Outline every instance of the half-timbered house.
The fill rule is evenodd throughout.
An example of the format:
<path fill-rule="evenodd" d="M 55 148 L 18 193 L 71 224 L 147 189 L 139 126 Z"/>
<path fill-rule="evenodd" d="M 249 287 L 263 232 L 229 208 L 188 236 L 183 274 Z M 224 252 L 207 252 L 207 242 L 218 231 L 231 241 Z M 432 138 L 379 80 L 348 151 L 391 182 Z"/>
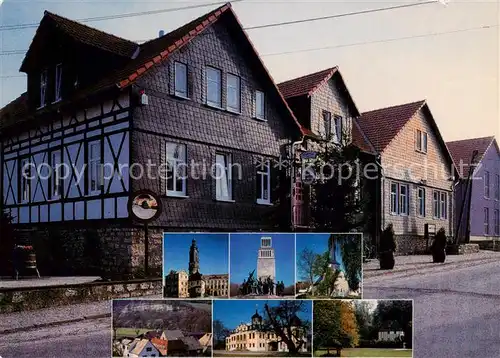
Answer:
<path fill-rule="evenodd" d="M 262 230 L 273 228 L 267 219 L 274 208 L 275 199 L 271 195 L 273 161 L 290 148 L 292 142 L 302 134 L 300 126 L 261 61 L 229 4 L 213 11 L 169 33 L 141 45 L 100 31 L 48 12 L 44 14 L 20 70 L 27 74 L 27 92 L 2 109 L 0 119 L 3 209 L 10 213 L 18 230 L 24 230 L 37 247 L 37 254 L 48 248 L 56 235 L 66 248 L 64 255 L 85 270 L 86 256 L 96 256 L 85 247 L 98 248 L 99 266 L 108 271 L 132 273 L 144 266 L 144 231 L 130 216 L 127 207 L 130 194 L 145 188 L 161 196 L 163 212 L 150 226 L 150 266 L 161 266 L 161 232 L 173 230 L 201 231 Z M 40 255 L 39 261 L 54 261 L 53 254 Z M 91 227 L 95 235 L 87 235 Z"/>

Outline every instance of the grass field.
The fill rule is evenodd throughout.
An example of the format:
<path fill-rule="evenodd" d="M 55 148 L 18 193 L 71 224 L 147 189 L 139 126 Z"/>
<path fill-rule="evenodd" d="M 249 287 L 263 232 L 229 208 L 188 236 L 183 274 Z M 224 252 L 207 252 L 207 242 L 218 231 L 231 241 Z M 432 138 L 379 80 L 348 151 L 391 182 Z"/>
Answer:
<path fill-rule="evenodd" d="M 127 328 L 117 328 L 116 331 L 116 337 L 114 338 L 119 339 L 125 337 L 135 337 L 140 334 L 150 331 L 152 330 L 150 329 L 145 329 Z M 137 335 L 137 331 L 139 332 Z"/>
<path fill-rule="evenodd" d="M 412 357 L 412 350 L 399 350 L 393 349 L 371 348 L 350 348 L 346 349 L 342 349 L 342 357 Z M 315 351 L 314 356 L 319 357 L 326 353 L 326 350 L 318 350 L 320 351 Z M 329 352 L 333 353 L 336 351 L 332 350 Z"/>

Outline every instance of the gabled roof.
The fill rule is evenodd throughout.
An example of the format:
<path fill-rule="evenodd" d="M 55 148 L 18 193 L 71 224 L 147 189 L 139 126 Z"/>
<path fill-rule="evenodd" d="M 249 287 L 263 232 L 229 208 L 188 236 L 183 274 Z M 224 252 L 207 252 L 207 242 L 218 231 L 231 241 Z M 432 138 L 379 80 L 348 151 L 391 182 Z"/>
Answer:
<path fill-rule="evenodd" d="M 306 95 L 309 96 L 323 83 L 332 77 L 334 73 L 338 71 L 338 67 L 337 66 L 306 75 L 294 79 L 288 80 L 278 84 L 280 90 L 284 97 L 287 98 Z"/>
<path fill-rule="evenodd" d="M 366 135 L 361 129 L 359 125 L 357 118 L 353 118 L 352 123 L 352 143 L 365 153 L 376 154 L 376 150 L 375 149 Z"/>
<path fill-rule="evenodd" d="M 197 339 L 191 336 L 187 336 L 185 337 L 181 337 L 180 339 L 184 344 L 189 351 L 194 351 L 203 349 L 203 348 L 200 343 Z"/>
<path fill-rule="evenodd" d="M 498 145 L 496 141 L 494 136 L 487 136 L 489 137 L 474 138 L 447 142 L 446 144 L 451 154 L 456 167 L 459 168 L 461 163 L 464 165 L 468 166 L 471 164 L 472 154 L 474 150 L 478 150 L 478 155 L 476 158 L 476 163 L 480 162 L 488 149 L 492 144 L 496 146 L 498 152 Z"/>
<path fill-rule="evenodd" d="M 132 354 L 138 355 L 142 352 L 145 347 L 149 342 L 149 340 L 147 339 L 141 339 L 140 341 L 136 343 L 134 347 L 130 352 Z"/>
<path fill-rule="evenodd" d="M 337 65 L 334 67 L 325 69 L 317 72 L 279 83 L 278 88 L 286 99 L 295 97 L 304 96 L 310 97 L 319 87 L 331 79 L 334 75 L 338 76 L 343 86 L 354 111 L 356 116 L 361 115 L 353 99 L 350 94 L 339 70 Z"/>
<path fill-rule="evenodd" d="M 420 101 L 364 112 L 359 119 L 358 123 L 361 129 L 366 135 L 377 152 L 381 153 L 409 120 L 415 115 L 415 113 L 425 105 L 425 100 Z"/>
<path fill-rule="evenodd" d="M 46 26 L 55 25 L 58 30 L 61 31 L 76 41 L 122 57 L 132 58 L 134 54 L 138 49 L 139 45 L 132 41 L 107 33 L 72 20 L 48 11 L 45 11 L 42 19 L 24 59 L 20 70 L 23 71 L 25 68 L 26 60 L 30 54 L 37 37 L 43 30 Z"/>
<path fill-rule="evenodd" d="M 163 335 L 164 334 L 166 339 L 169 340 L 175 340 L 185 336 L 184 335 L 181 330 L 167 330 L 163 331 Z"/>
<path fill-rule="evenodd" d="M 294 115 L 258 54 L 251 41 L 246 34 L 230 3 L 228 3 L 198 18 L 163 36 L 152 40 L 140 45 L 117 37 L 50 13 L 46 12 L 44 18 L 49 18 L 58 21 L 67 33 L 83 42 L 105 49 L 117 54 L 132 58 L 126 65 L 110 74 L 97 83 L 76 93 L 72 98 L 60 102 L 53 106 L 47 106 L 45 110 L 55 109 L 77 100 L 84 99 L 94 93 L 112 88 L 124 89 L 133 84 L 151 68 L 167 59 L 171 54 L 184 46 L 210 26 L 221 18 L 224 13 L 230 15 L 238 25 L 241 31 L 266 75 L 271 82 L 284 107 L 285 112 L 289 114 L 294 123 L 291 125 L 300 130 L 302 135 L 307 136 L 311 134 L 302 127 Z M 4 120 L 3 112 L 0 116 L 0 129 Z"/>
<path fill-rule="evenodd" d="M 157 338 L 152 338 L 151 340 L 151 344 L 159 351 L 161 355 L 165 356 L 167 355 L 168 345 L 168 341 L 166 340 L 161 339 Z"/>

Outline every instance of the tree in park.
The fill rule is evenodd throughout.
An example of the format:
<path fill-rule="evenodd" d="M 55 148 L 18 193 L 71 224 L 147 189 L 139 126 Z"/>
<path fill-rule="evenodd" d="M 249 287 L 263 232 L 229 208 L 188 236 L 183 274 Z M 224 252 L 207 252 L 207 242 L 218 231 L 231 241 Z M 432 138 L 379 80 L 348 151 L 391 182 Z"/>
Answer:
<path fill-rule="evenodd" d="M 310 249 L 304 248 L 299 255 L 298 261 L 297 262 L 297 266 L 300 277 L 300 279 L 311 284 L 314 283 L 316 274 L 315 273 L 315 265 L 317 257 L 317 254 Z"/>
<path fill-rule="evenodd" d="M 361 248 L 361 235 L 339 235 L 331 234 L 328 243 L 329 251 L 336 242 L 340 243 L 342 258 L 346 273 L 346 278 L 348 282 L 349 286 L 352 290 L 357 290 L 360 285 L 362 267 Z"/>
<path fill-rule="evenodd" d="M 280 301 L 277 306 L 270 306 L 266 303 L 264 307 L 264 323 L 261 328 L 264 332 L 269 331 L 273 331 L 279 339 L 278 342 L 284 342 L 287 346 L 289 353 L 292 355 L 299 352 L 302 347 L 306 344 L 307 335 L 310 330 L 310 322 L 307 320 L 302 320 L 298 318 L 298 314 L 306 311 L 306 301 L 297 300 L 295 301 L 289 300 L 287 301 Z"/>
<path fill-rule="evenodd" d="M 360 339 L 367 340 L 376 339 L 376 331 L 372 328 L 372 324 L 373 320 L 372 314 L 370 311 L 370 307 L 371 303 L 366 301 L 356 301 L 354 303 L 355 311 L 355 315 L 357 323 L 359 336 Z"/>
<path fill-rule="evenodd" d="M 230 334 L 230 330 L 226 327 L 224 325 L 221 320 L 214 320 L 213 323 L 214 349 L 224 349 L 225 347 L 225 340 L 227 336 L 228 338 Z"/>
<path fill-rule="evenodd" d="M 378 329 L 382 328 L 386 324 L 392 322 L 397 322 L 399 326 L 403 328 L 404 334 L 404 338 L 407 349 L 412 347 L 412 319 L 413 314 L 412 301 L 408 300 L 394 300 L 392 301 L 379 301 L 375 310 L 373 319 L 374 325 Z"/>
<path fill-rule="evenodd" d="M 337 355 L 340 355 L 342 348 L 348 348 L 357 346 L 359 339 L 358 329 L 353 302 L 345 300 L 338 300 L 334 301 L 321 301 L 315 302 L 313 315 L 314 325 L 314 346 L 318 349 L 326 349 L 330 355 L 330 349 L 337 349 Z"/>

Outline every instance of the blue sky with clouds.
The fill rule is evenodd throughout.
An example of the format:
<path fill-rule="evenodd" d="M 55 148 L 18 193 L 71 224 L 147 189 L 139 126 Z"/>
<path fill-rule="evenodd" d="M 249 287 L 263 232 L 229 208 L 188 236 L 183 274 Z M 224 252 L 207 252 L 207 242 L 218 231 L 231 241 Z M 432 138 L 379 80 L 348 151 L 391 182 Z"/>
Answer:
<path fill-rule="evenodd" d="M 264 317 L 264 306 L 266 302 L 272 307 L 279 304 L 279 300 L 255 300 L 215 300 L 213 304 L 213 319 L 222 321 L 225 327 L 230 329 L 234 329 L 241 323 L 251 323 L 251 316 L 255 313 L 256 309 L 260 315 Z M 304 304 L 304 311 L 298 313 L 298 317 L 303 320 L 312 321 L 312 300 L 303 300 Z"/>
<path fill-rule="evenodd" d="M 266 233 L 242 234 L 231 234 L 230 239 L 230 279 L 232 283 L 242 283 L 244 279 L 247 279 L 250 272 L 257 268 L 258 251 L 260 247 L 260 241 L 261 237 L 268 236 L 272 237 L 272 246 L 275 252 L 276 280 L 284 282 L 285 286 L 293 285 L 295 278 L 295 245 L 294 234 L 270 234 Z"/>
<path fill-rule="evenodd" d="M 199 250 L 200 272 L 203 274 L 228 274 L 228 268 L 229 234 L 215 234 L 209 233 L 205 234 L 183 233 L 166 233 L 164 236 L 164 260 L 163 269 L 164 275 L 173 270 L 177 271 L 182 270 L 188 271 L 189 265 L 189 250 L 193 239 L 196 239 L 197 245 Z"/>

